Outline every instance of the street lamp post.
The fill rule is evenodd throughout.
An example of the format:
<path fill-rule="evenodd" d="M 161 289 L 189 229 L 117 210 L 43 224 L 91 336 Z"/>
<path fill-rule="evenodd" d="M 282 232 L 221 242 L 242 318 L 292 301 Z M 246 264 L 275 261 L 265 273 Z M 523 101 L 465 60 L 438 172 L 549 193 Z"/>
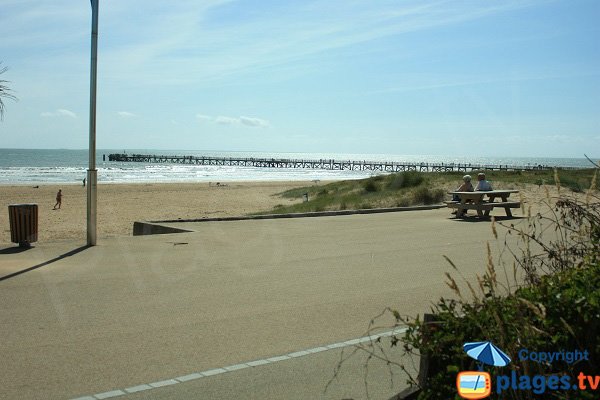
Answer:
<path fill-rule="evenodd" d="M 98 12 L 99 0 L 91 0 L 92 14 L 91 56 L 90 89 L 89 137 L 89 167 L 87 173 L 87 246 L 96 246 L 97 226 L 97 180 L 96 157 L 96 103 L 97 69 L 97 53 L 98 31 Z"/>

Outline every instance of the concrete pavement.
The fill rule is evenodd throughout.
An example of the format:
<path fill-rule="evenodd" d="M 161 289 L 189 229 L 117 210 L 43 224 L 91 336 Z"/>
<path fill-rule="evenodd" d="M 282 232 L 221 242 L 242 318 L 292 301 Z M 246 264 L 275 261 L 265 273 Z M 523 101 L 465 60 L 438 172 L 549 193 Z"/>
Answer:
<path fill-rule="evenodd" d="M 278 356 L 364 336 L 369 321 L 387 305 L 412 316 L 429 311 L 431 302 L 449 293 L 443 273 L 450 269 L 442 256 L 451 257 L 467 277 L 483 271 L 486 264 L 485 241 L 493 241 L 489 222 L 469 222 L 450 219 L 447 209 L 426 211 L 300 219 L 189 223 L 185 228 L 196 232 L 178 234 L 101 239 L 96 247 L 84 248 L 78 243 L 41 243 L 29 251 L 13 253 L 0 246 L 0 277 L 35 267 L 29 271 L 0 281 L 0 353 L 3 359 L 0 376 L 0 399 L 70 399 L 114 392 L 118 390 L 246 362 Z M 320 393 L 340 354 L 333 350 L 272 365 L 246 369 L 135 394 L 122 395 L 118 398 L 234 398 L 315 398 L 310 393 Z M 343 389 L 323 394 L 321 398 L 365 398 L 361 361 L 352 361 L 349 383 L 339 386 Z M 395 387 L 377 392 L 381 399 L 401 390 L 403 379 L 398 380 Z M 380 377 L 375 386 L 389 386 L 389 376 Z"/>

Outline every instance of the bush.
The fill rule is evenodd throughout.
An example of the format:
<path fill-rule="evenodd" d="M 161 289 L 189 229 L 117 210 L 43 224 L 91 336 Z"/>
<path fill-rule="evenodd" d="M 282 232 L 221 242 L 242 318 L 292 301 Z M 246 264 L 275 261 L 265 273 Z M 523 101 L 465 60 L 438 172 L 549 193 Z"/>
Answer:
<path fill-rule="evenodd" d="M 419 352 L 434 355 L 438 368 L 430 373 L 427 388 L 420 394 L 419 399 L 452 399 L 456 394 L 454 383 L 456 375 L 448 372 L 477 370 L 476 361 L 466 356 L 462 348 L 463 343 L 478 340 L 488 340 L 498 345 L 512 358 L 511 364 L 501 369 L 493 368 L 486 369 L 495 378 L 495 374 L 510 375 L 513 370 L 519 375 L 570 375 L 573 383 L 580 372 L 594 376 L 600 374 L 597 362 L 600 356 L 600 341 L 598 335 L 600 328 L 600 290 L 600 264 L 596 263 L 544 277 L 539 285 L 522 288 L 508 297 L 497 297 L 491 289 L 496 285 L 489 274 L 485 279 L 486 290 L 483 299 L 472 303 L 442 299 L 435 306 L 435 324 L 442 329 L 429 329 L 426 336 L 421 333 L 428 328 L 418 320 L 411 323 L 403 339 L 409 352 L 417 348 Z M 562 362 L 547 364 L 519 360 L 518 353 L 521 348 L 543 352 L 588 350 L 590 360 L 573 365 Z M 505 391 L 502 399 L 532 399 L 530 391 Z M 556 391 L 543 398 L 566 398 L 565 393 Z M 582 391 L 577 398 L 586 398 Z"/>
<path fill-rule="evenodd" d="M 408 171 L 390 175 L 389 181 L 387 185 L 389 189 L 396 190 L 400 189 L 405 188 L 415 187 L 421 185 L 424 181 L 424 177 L 422 173 L 414 171 Z"/>
<path fill-rule="evenodd" d="M 513 371 L 519 375 L 570 375 L 573 383 L 580 372 L 593 376 L 600 375 L 600 340 L 598 334 L 600 330 L 600 208 L 600 202 L 584 204 L 564 197 L 555 202 L 547 202 L 549 215 L 540 213 L 530 217 L 524 228 L 508 225 L 508 232 L 522 237 L 522 254 L 512 253 L 516 264 L 525 272 L 525 284 L 506 296 L 500 295 L 505 289 L 498 283 L 496 271 L 488 248 L 488 267 L 485 275 L 478 280 L 479 292 L 467 281 L 472 298 L 466 299 L 451 275 L 447 274 L 449 287 L 456 293 L 458 299 L 442 299 L 433 307 L 437 329 L 431 329 L 418 319 L 408 323 L 409 328 L 402 339 L 406 351 L 431 354 L 435 361 L 429 375 L 427 387 L 419 394 L 419 399 L 446 399 L 456 397 L 454 372 L 477 369 L 476 362 L 465 355 L 462 346 L 467 341 L 488 340 L 498 345 L 511 357 L 512 362 L 502 369 L 492 368 L 487 371 L 493 376 L 498 373 L 509 375 Z M 589 351 L 589 360 L 572 365 L 565 362 L 541 363 L 519 360 L 518 353 L 521 348 L 542 352 L 570 351 L 574 350 Z M 504 391 L 502 399 L 524 399 L 535 398 L 531 391 Z M 546 394 L 544 398 L 570 398 L 568 392 L 554 391 Z M 542 232 L 560 232 L 555 239 L 542 239 Z M 577 392 L 577 399 L 594 398 L 591 392 Z M 542 249 L 541 254 L 530 251 L 533 244 Z M 495 224 L 492 231 L 497 234 Z"/>
<path fill-rule="evenodd" d="M 426 187 L 419 187 L 414 191 L 413 195 L 414 203 L 419 204 L 429 205 L 439 203 L 443 200 L 445 194 L 442 189 L 436 189 L 432 190 Z"/>
<path fill-rule="evenodd" d="M 366 181 L 364 185 L 364 190 L 369 193 L 377 192 L 379 189 L 378 185 L 376 184 L 374 180 L 370 179 Z"/>

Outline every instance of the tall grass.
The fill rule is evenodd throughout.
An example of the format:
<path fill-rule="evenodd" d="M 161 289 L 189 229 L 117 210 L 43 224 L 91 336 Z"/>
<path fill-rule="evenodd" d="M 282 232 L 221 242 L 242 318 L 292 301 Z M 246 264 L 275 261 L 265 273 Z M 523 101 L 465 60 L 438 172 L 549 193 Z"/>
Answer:
<path fill-rule="evenodd" d="M 316 185 L 293 189 L 279 194 L 284 199 L 289 199 L 292 204 L 278 206 L 278 207 L 266 213 L 288 213 L 333 210 L 344 210 L 389 207 L 404 207 L 416 205 L 429 205 L 441 203 L 446 197 L 446 192 L 457 187 L 462 180 L 463 172 L 445 172 L 423 173 L 415 171 L 407 171 L 385 175 L 380 175 L 364 179 L 335 182 L 325 185 Z M 553 171 L 511 171 L 489 172 L 486 177 L 492 181 L 495 188 L 514 188 L 529 184 L 539 185 L 556 184 L 559 180 L 562 186 L 576 192 L 591 186 L 594 181 L 598 187 L 598 177 L 594 175 L 594 169 L 588 170 L 558 170 L 556 175 Z M 308 196 L 309 202 L 303 202 L 305 192 Z"/>
<path fill-rule="evenodd" d="M 437 188 L 432 189 L 428 187 L 428 175 L 420 172 L 411 171 L 385 175 L 381 175 L 359 180 L 355 180 L 336 182 L 321 186 L 317 185 L 293 189 L 279 194 L 282 198 L 295 200 L 294 204 L 286 206 L 281 206 L 269 212 L 280 213 L 287 213 L 332 210 L 363 209 L 431 204 L 440 203 L 444 197 L 444 190 Z M 308 194 L 309 202 L 303 202 L 304 194 Z"/>

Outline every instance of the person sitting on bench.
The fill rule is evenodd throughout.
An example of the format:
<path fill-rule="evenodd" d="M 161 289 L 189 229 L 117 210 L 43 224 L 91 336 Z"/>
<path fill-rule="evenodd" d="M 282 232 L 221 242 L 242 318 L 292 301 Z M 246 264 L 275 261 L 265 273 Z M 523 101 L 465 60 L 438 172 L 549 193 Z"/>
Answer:
<path fill-rule="evenodd" d="M 491 185 L 486 179 L 486 177 L 484 173 L 479 173 L 478 176 L 478 182 L 475 191 L 492 191 L 493 189 Z"/>
<path fill-rule="evenodd" d="M 470 192 L 474 191 L 473 184 L 472 186 L 471 179 L 472 179 L 470 175 L 466 175 L 464 176 L 463 177 L 463 182 L 456 190 L 456 191 L 465 192 Z M 460 201 L 460 197 L 458 195 L 454 194 L 452 200 L 457 202 Z"/>

